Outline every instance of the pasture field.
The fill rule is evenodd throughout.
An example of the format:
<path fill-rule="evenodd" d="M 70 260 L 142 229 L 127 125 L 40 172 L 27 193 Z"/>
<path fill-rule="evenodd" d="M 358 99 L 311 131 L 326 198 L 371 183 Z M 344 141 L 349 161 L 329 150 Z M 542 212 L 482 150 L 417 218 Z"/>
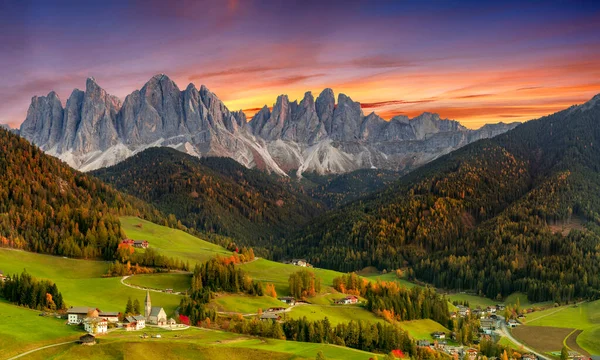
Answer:
<path fill-rule="evenodd" d="M 327 317 L 332 324 L 336 325 L 340 323 L 347 323 L 352 320 L 356 321 L 363 320 L 371 323 L 384 322 L 384 320 L 360 306 L 354 305 L 306 305 L 297 305 L 290 311 L 286 313 L 286 318 L 297 319 L 305 317 L 309 320 L 321 320 Z"/>
<path fill-rule="evenodd" d="M 507 337 L 501 337 L 497 344 L 499 344 L 503 346 L 512 348 L 512 349 L 517 351 L 522 352 L 521 347 L 513 342 Z"/>
<path fill-rule="evenodd" d="M 542 326 L 518 326 L 515 328 L 511 329 L 512 335 L 521 341 L 525 344 L 542 353 L 547 353 L 556 351 L 560 352 L 563 346 L 563 341 L 568 335 L 572 333 L 574 329 Z"/>
<path fill-rule="evenodd" d="M 21 273 L 25 268 L 28 273 L 37 278 L 50 280 L 56 283 L 65 301 L 68 306 L 84 306 L 97 307 L 104 311 L 123 311 L 129 297 L 133 300 L 137 298 L 142 305 L 145 297 L 145 291 L 124 286 L 120 277 L 102 278 L 108 267 L 108 262 L 73 259 L 14 250 L 0 249 L 0 263 L 5 274 Z M 154 306 L 163 306 L 169 316 L 179 305 L 181 297 L 176 295 L 152 292 L 151 297 Z"/>
<path fill-rule="evenodd" d="M 447 295 L 448 300 L 452 303 L 452 302 L 457 301 L 461 302 L 466 301 L 469 303 L 469 308 L 474 309 L 479 307 L 481 308 L 485 308 L 489 306 L 495 305 L 499 303 L 499 301 L 494 300 L 479 296 L 462 293 L 451 294 Z"/>
<path fill-rule="evenodd" d="M 0 359 L 6 359 L 18 354 L 35 348 L 53 343 L 59 343 L 76 339 L 84 333 L 77 327 L 65 325 L 66 320 L 39 316 L 40 312 L 13 305 L 6 302 L 0 301 Z"/>
<path fill-rule="evenodd" d="M 151 222 L 135 217 L 120 217 L 121 226 L 127 237 L 136 240 L 148 240 L 150 247 L 159 251 L 162 255 L 180 259 L 184 261 L 188 261 L 193 269 L 194 264 L 205 261 L 217 255 L 228 256 L 232 253 L 220 246 L 204 240 L 179 230 L 155 224 Z"/>
<path fill-rule="evenodd" d="M 245 314 L 253 314 L 257 313 L 259 308 L 264 311 L 273 307 L 287 307 L 289 306 L 275 298 L 267 296 L 253 296 L 242 294 L 217 294 L 217 298 L 213 299 L 211 303 L 216 309 L 217 311 L 228 312 L 235 312 Z"/>
<path fill-rule="evenodd" d="M 99 338 L 99 343 L 92 347 L 76 345 L 67 345 L 41 351 L 33 354 L 27 359 L 71 359 L 75 358 L 96 359 L 118 358 L 155 359 L 163 358 L 176 359 L 249 359 L 253 360 L 272 359 L 314 359 L 318 351 L 322 351 L 328 359 L 366 360 L 375 355 L 371 353 L 332 345 L 307 343 L 269 339 L 263 339 L 231 333 L 192 328 L 182 331 L 165 331 L 153 329 L 146 329 L 148 334 L 160 333 L 163 338 L 157 339 L 152 338 L 144 339 L 139 338 L 140 332 L 131 333 L 118 331 Z"/>
<path fill-rule="evenodd" d="M 586 302 L 576 305 L 567 305 L 528 314 L 525 320 L 526 327 L 533 326 L 539 326 L 576 329 L 583 330 L 577 337 L 576 343 L 592 355 L 600 355 L 600 324 L 600 300 L 590 302 Z"/>
<path fill-rule="evenodd" d="M 176 292 L 184 292 L 191 288 L 191 274 L 185 273 L 158 273 L 156 274 L 151 274 L 137 275 L 129 277 L 124 281 L 128 284 L 149 288 L 161 290 L 169 289 L 169 288 Z"/>
<path fill-rule="evenodd" d="M 437 331 L 441 331 L 446 333 L 450 333 L 450 330 L 438 323 L 432 320 L 428 319 L 424 319 L 420 320 L 404 321 L 398 323 L 402 329 L 406 331 L 414 338 L 420 340 L 420 339 L 433 340 L 430 333 Z"/>

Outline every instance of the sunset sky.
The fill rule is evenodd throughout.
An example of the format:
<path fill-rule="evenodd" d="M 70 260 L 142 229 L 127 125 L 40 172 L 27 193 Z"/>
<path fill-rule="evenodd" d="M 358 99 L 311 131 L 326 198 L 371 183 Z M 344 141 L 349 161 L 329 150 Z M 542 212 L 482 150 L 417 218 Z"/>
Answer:
<path fill-rule="evenodd" d="M 0 122 L 16 127 L 23 121 L 32 96 L 56 90 L 64 104 L 73 88 L 85 88 L 85 79 L 92 75 L 105 90 L 121 98 L 141 87 L 153 75 L 164 72 L 183 89 L 191 82 L 205 85 L 219 96 L 231 110 L 244 109 L 249 117 L 264 104 L 271 106 L 279 94 L 288 94 L 291 99 L 300 99 L 307 90 L 316 95 L 325 87 L 332 88 L 336 94 L 342 92 L 363 104 L 365 114 L 374 111 L 387 119 L 398 114 L 414 116 L 426 111 L 439 113 L 442 117 L 456 119 L 468 127 L 476 128 L 486 123 L 522 121 L 542 116 L 587 100 L 600 91 L 600 1 L 538 1 L 516 2 L 450 1 L 247 1 L 98 1 L 8 1 L 0 2 Z"/>

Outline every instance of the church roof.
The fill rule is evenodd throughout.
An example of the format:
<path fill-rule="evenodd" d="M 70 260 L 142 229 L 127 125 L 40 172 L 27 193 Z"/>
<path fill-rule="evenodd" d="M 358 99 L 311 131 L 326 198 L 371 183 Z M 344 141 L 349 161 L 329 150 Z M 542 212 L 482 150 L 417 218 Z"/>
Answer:
<path fill-rule="evenodd" d="M 164 311 L 162 307 L 152 307 L 151 312 L 149 316 L 158 316 L 161 311 Z"/>

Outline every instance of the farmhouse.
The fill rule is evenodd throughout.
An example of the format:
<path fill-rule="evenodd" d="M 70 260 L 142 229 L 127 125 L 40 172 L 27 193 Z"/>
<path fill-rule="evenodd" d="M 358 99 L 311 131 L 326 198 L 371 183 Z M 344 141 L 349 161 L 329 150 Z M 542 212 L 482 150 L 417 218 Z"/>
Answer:
<path fill-rule="evenodd" d="M 417 340 L 416 345 L 419 347 L 429 347 L 431 344 L 429 340 Z"/>
<path fill-rule="evenodd" d="M 280 297 L 279 300 L 289 305 L 295 305 L 296 301 L 293 297 Z"/>
<path fill-rule="evenodd" d="M 336 301 L 335 302 L 335 303 L 340 304 L 355 304 L 358 302 L 358 298 L 355 296 L 348 296 L 344 298 Z"/>
<path fill-rule="evenodd" d="M 437 332 L 433 332 L 431 335 L 433 338 L 438 340 L 445 339 L 446 335 L 444 332 L 438 331 Z"/>
<path fill-rule="evenodd" d="M 149 242 L 145 240 L 136 240 L 135 242 L 134 240 L 133 246 L 139 248 L 143 248 L 145 249 L 149 247 Z"/>
<path fill-rule="evenodd" d="M 88 333 L 80 337 L 80 338 L 79 342 L 83 345 L 94 345 L 96 342 L 95 336 L 91 334 Z"/>
<path fill-rule="evenodd" d="M 96 317 L 87 317 L 83 320 L 84 328 L 88 333 L 96 335 L 97 334 L 103 334 L 107 333 L 108 329 L 108 322 L 100 317 L 94 316 Z"/>
<path fill-rule="evenodd" d="M 145 322 L 146 320 L 144 316 L 138 315 L 136 316 L 129 316 L 124 319 L 123 325 L 127 331 L 140 330 L 144 328 L 145 328 Z"/>
<path fill-rule="evenodd" d="M 294 259 L 290 262 L 294 265 L 304 267 L 308 266 L 308 262 L 304 259 Z"/>
<path fill-rule="evenodd" d="M 538 360 L 537 356 L 533 354 L 529 353 L 525 353 L 527 354 L 523 354 L 521 358 L 523 360 Z"/>
<path fill-rule="evenodd" d="M 98 316 L 103 319 L 111 323 L 115 323 L 119 321 L 119 317 L 120 313 L 118 312 L 99 312 Z"/>
<path fill-rule="evenodd" d="M 486 309 L 489 314 L 493 314 L 496 313 L 497 309 L 496 306 L 488 306 L 487 309 Z"/>
<path fill-rule="evenodd" d="M 151 302 L 149 291 L 147 291 L 145 302 L 145 316 L 147 324 L 158 325 L 167 325 L 167 317 L 166 313 L 162 307 L 152 307 Z"/>
<path fill-rule="evenodd" d="M 277 314 L 271 313 L 265 313 L 261 315 L 260 320 L 267 321 L 279 321 L 281 318 L 281 316 Z"/>
<path fill-rule="evenodd" d="M 470 313 L 470 309 L 468 307 L 461 305 L 457 305 L 458 313 L 459 315 L 465 317 L 463 316 L 468 316 Z"/>
<path fill-rule="evenodd" d="M 492 319 L 481 319 L 480 322 L 481 327 L 481 331 L 485 334 L 490 335 L 493 333 L 496 328 L 496 323 L 497 322 Z"/>
<path fill-rule="evenodd" d="M 505 309 L 505 304 L 497 304 L 496 307 L 498 311 L 504 311 Z"/>
<path fill-rule="evenodd" d="M 282 307 L 272 307 L 274 308 L 270 308 L 266 311 L 270 312 L 274 312 L 285 311 L 286 308 Z"/>
<path fill-rule="evenodd" d="M 72 307 L 67 310 L 68 320 L 68 324 L 81 324 L 86 317 L 99 317 L 99 310 L 88 307 L 79 307 Z"/>
<path fill-rule="evenodd" d="M 135 241 L 136 240 L 130 239 L 125 239 L 121 241 L 121 244 L 126 245 L 133 246 Z"/>
<path fill-rule="evenodd" d="M 512 320 L 509 320 L 507 324 L 509 328 L 510 327 L 513 328 L 519 325 L 519 324 L 516 320 L 510 319 Z"/>

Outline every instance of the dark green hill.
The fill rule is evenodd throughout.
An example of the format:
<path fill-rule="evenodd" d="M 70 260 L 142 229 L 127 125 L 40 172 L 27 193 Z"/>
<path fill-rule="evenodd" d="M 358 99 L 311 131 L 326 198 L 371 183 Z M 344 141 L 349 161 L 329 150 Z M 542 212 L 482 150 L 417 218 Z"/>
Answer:
<path fill-rule="evenodd" d="M 118 217 L 125 214 L 145 217 L 150 220 L 157 221 L 162 218 L 158 211 L 139 200 L 127 195 L 122 194 L 94 178 L 76 171 L 53 157 L 46 155 L 40 150 L 13 133 L 0 128 L 0 246 L 7 246 L 33 251 L 72 257 L 99 258 L 112 259 L 122 235 Z"/>
<path fill-rule="evenodd" d="M 123 191 L 155 205 L 163 212 L 176 215 L 185 225 L 201 231 L 212 232 L 233 237 L 241 244 L 264 245 L 276 245 L 275 239 L 279 239 L 290 231 L 295 230 L 323 212 L 325 208 L 323 204 L 292 190 L 294 185 L 290 180 L 277 177 L 255 170 L 248 169 L 229 158 L 205 158 L 199 159 L 170 148 L 150 148 L 112 167 L 96 171 L 92 174 Z"/>
<path fill-rule="evenodd" d="M 525 291 L 531 300 L 568 300 L 577 297 L 598 297 L 600 286 L 600 147 L 600 95 L 588 103 L 524 124 L 505 134 L 471 144 L 409 174 L 387 189 L 333 211 L 307 226 L 286 245 L 289 256 L 306 256 L 317 266 L 347 271 L 374 265 L 381 269 L 393 269 L 409 265 L 416 277 L 439 287 L 474 290 L 491 297 L 505 296 L 515 291 Z"/>

